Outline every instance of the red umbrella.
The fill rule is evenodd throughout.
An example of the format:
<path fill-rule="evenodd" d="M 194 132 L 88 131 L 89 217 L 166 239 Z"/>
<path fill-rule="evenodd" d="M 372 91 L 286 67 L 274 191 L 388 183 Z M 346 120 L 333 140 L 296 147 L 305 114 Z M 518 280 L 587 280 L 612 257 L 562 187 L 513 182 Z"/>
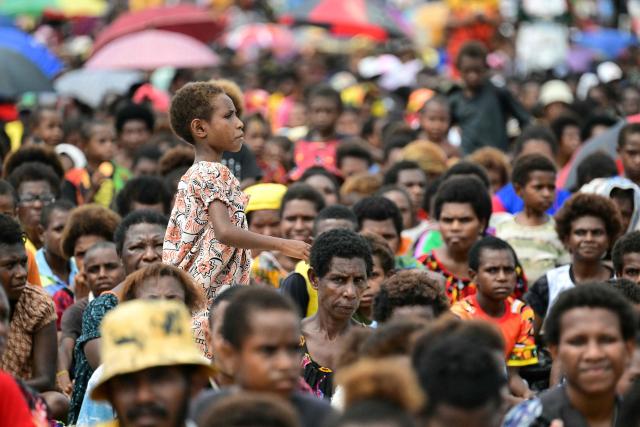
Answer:
<path fill-rule="evenodd" d="M 124 35 L 148 29 L 158 29 L 186 34 L 204 42 L 212 41 L 221 34 L 224 28 L 225 24 L 221 18 L 210 11 L 193 5 L 185 4 L 181 4 L 174 6 L 165 6 L 147 9 L 137 12 L 125 13 L 119 17 L 99 34 L 92 50 L 96 52 L 109 42 Z"/>
<path fill-rule="evenodd" d="M 101 69 L 130 69 L 151 70 L 165 66 L 169 66 L 177 68 L 197 68 L 214 66 L 219 63 L 219 57 L 205 44 L 189 36 L 174 32 L 158 30 L 147 30 L 123 36 L 107 44 L 99 51 L 94 53 L 85 65 L 86 68 Z"/>
<path fill-rule="evenodd" d="M 297 23 L 308 23 L 319 25 L 328 26 L 334 34 L 343 36 L 366 35 L 377 40 L 385 40 L 391 35 L 401 35 L 407 32 L 406 23 L 398 10 L 393 8 L 383 0 L 298 0 L 289 2 L 289 7 L 286 7 L 280 18 L 281 22 L 290 24 Z"/>

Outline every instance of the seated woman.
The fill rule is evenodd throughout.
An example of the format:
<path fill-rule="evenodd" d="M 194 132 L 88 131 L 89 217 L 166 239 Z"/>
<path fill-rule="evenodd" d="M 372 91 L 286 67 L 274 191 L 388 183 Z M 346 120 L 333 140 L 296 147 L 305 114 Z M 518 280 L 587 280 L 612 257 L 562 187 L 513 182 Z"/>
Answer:
<path fill-rule="evenodd" d="M 0 358 L 0 369 L 23 381 L 25 385 L 39 393 L 45 399 L 53 417 L 64 420 L 69 400 L 63 395 L 55 391 L 56 361 L 56 349 L 57 339 L 55 322 L 57 318 L 53 301 L 41 287 L 27 283 L 27 256 L 24 244 L 24 233 L 18 222 L 9 216 L 0 214 L 0 281 L 9 301 L 10 320 L 5 349 Z"/>

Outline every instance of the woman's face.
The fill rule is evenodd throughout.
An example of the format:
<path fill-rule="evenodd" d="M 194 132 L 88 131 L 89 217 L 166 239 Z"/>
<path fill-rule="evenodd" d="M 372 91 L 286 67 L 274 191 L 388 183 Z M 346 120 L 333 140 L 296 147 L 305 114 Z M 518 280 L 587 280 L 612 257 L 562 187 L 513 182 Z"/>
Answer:
<path fill-rule="evenodd" d="M 126 274 L 130 274 L 139 269 L 155 263 L 161 262 L 165 231 L 165 227 L 158 224 L 141 223 L 132 226 L 128 229 L 123 243 L 122 258 Z"/>
<path fill-rule="evenodd" d="M 605 223 L 601 218 L 592 216 L 583 216 L 574 220 L 571 224 L 571 230 L 570 234 L 565 240 L 565 245 L 575 260 L 595 262 L 599 262 L 608 249 L 610 242 Z"/>
<path fill-rule="evenodd" d="M 444 203 L 441 209 L 440 217 L 438 220 L 441 233 L 448 250 L 454 252 L 468 252 L 472 245 L 477 241 L 485 226 L 476 215 L 470 203 Z"/>
<path fill-rule="evenodd" d="M 158 299 L 163 300 L 175 300 L 185 302 L 186 298 L 184 285 L 175 277 L 171 276 L 162 276 L 149 278 L 142 282 L 135 290 L 134 295 L 136 299 L 150 300 L 154 300 Z"/>
<path fill-rule="evenodd" d="M 322 194 L 325 200 L 325 205 L 330 206 L 339 203 L 339 197 L 338 190 L 334 184 L 331 179 L 323 175 L 317 174 L 319 175 L 313 175 L 307 178 L 304 182 L 310 185 L 315 189 Z"/>

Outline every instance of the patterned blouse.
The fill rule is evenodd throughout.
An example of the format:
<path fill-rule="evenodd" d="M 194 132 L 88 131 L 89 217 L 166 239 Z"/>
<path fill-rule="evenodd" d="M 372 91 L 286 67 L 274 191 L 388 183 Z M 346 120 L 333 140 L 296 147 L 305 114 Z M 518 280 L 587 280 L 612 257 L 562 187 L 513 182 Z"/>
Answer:
<path fill-rule="evenodd" d="M 320 365 L 312 359 L 307 347 L 305 337 L 301 335 L 300 340 L 300 346 L 303 352 L 303 356 L 301 364 L 303 369 L 303 378 L 310 387 L 312 391 L 312 394 L 319 398 L 322 398 L 330 400 L 333 394 L 333 379 L 334 373 L 331 369 Z"/>
<path fill-rule="evenodd" d="M 5 351 L 0 360 L 0 369 L 4 370 L 19 379 L 28 380 L 32 378 L 33 335 L 49 323 L 56 321 L 57 317 L 54 304 L 51 298 L 42 287 L 27 284 L 17 302 L 9 327 L 9 332 Z"/>
<path fill-rule="evenodd" d="M 217 240 L 209 218 L 209 207 L 216 199 L 227 205 L 230 221 L 237 227 L 249 229 L 244 211 L 249 198 L 240 189 L 240 184 L 227 167 L 219 163 L 202 161 L 194 164 L 184 175 L 179 183 L 176 199 L 164 240 L 163 255 L 163 263 L 176 266 L 189 273 L 205 292 L 209 306 L 221 286 L 229 284 L 249 284 L 251 261 L 250 251 L 225 245 Z"/>

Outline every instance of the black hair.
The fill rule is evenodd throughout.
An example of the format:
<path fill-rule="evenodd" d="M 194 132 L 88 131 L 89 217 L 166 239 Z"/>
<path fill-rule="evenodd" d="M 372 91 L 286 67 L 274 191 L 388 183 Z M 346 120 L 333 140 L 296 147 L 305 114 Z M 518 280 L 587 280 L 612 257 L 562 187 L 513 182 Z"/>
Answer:
<path fill-rule="evenodd" d="M 373 163 L 373 157 L 370 151 L 365 148 L 362 143 L 355 141 L 345 141 L 338 146 L 336 154 L 336 166 L 340 168 L 344 159 L 350 157 L 357 158 L 366 161 L 370 167 Z"/>
<path fill-rule="evenodd" d="M 424 171 L 420 167 L 418 163 L 412 161 L 406 160 L 402 160 L 394 164 L 393 164 L 385 174 L 383 180 L 383 185 L 397 185 L 400 172 L 407 170 L 420 170 L 424 175 Z"/>
<path fill-rule="evenodd" d="M 195 420 L 199 426 L 220 427 L 301 427 L 301 423 L 295 410 L 291 403 L 276 396 L 264 393 L 255 393 L 243 391 L 239 393 L 231 393 L 218 399 L 212 404 L 203 408 L 201 412 L 195 416 Z"/>
<path fill-rule="evenodd" d="M 370 246 L 366 240 L 361 236 L 352 231 L 344 229 L 337 229 L 327 231 L 316 238 L 311 249 L 310 258 L 310 264 L 319 279 L 323 278 L 329 271 L 333 257 L 350 259 L 357 258 L 363 259 L 366 265 L 366 272 L 368 277 L 371 273 L 373 268 L 373 263 Z"/>
<path fill-rule="evenodd" d="M 316 231 L 318 224 L 322 221 L 332 219 L 342 220 L 346 220 L 354 224 L 354 229 L 358 229 L 358 220 L 356 216 L 352 210 L 345 206 L 341 205 L 331 205 L 324 208 L 318 213 L 314 221 L 313 234 L 316 235 Z"/>
<path fill-rule="evenodd" d="M 620 234 L 622 226 L 622 221 L 619 210 L 614 202 L 608 197 L 590 193 L 574 193 L 562 206 L 555 214 L 556 230 L 560 241 L 564 242 L 570 235 L 573 222 L 582 217 L 591 216 L 598 218 L 604 223 L 606 230 L 607 236 L 611 245 L 617 238 Z"/>
<path fill-rule="evenodd" d="M 317 85 L 311 90 L 309 92 L 306 98 L 308 107 L 313 99 L 320 98 L 326 98 L 330 99 L 334 102 L 336 107 L 339 112 L 342 112 L 343 108 L 342 100 L 339 92 L 338 92 L 329 85 Z"/>
<path fill-rule="evenodd" d="M 623 259 L 624 256 L 629 253 L 640 253 L 640 231 L 634 231 L 623 235 L 618 239 L 613 247 L 611 256 L 614 270 L 617 275 L 621 274 L 624 266 Z"/>
<path fill-rule="evenodd" d="M 18 202 L 18 198 L 17 193 L 14 187 L 7 181 L 3 179 L 0 179 L 0 196 L 5 195 L 11 196 L 13 200 L 15 206 Z"/>
<path fill-rule="evenodd" d="M 157 163 L 159 161 L 163 154 L 159 147 L 153 144 L 145 144 L 138 149 L 135 154 L 132 167 L 133 169 L 139 163 L 141 159 L 149 159 Z"/>
<path fill-rule="evenodd" d="M 156 176 L 139 176 L 126 182 L 125 186 L 117 195 L 115 201 L 116 211 L 123 217 L 129 214 L 132 210 L 133 203 L 136 202 L 147 205 L 162 203 L 164 213 L 167 214 L 171 209 L 172 195 L 162 179 Z"/>
<path fill-rule="evenodd" d="M 252 332 L 251 327 L 251 318 L 256 313 L 262 311 L 289 311 L 297 316 L 298 312 L 293 302 L 286 296 L 273 289 L 262 287 L 243 287 L 243 289 L 235 294 L 230 300 L 229 306 L 225 312 L 221 329 L 221 334 L 225 340 L 235 348 L 240 349 L 247 336 Z"/>
<path fill-rule="evenodd" d="M 479 179 L 474 176 L 457 176 L 448 179 L 441 184 L 435 197 L 434 206 L 434 215 L 439 221 L 443 205 L 447 203 L 466 203 L 470 204 L 479 221 L 484 222 L 486 227 L 491 216 L 492 210 L 491 199 L 487 189 Z"/>
<path fill-rule="evenodd" d="M 455 60 L 456 67 L 459 68 L 462 58 L 467 58 L 480 60 L 484 63 L 486 62 L 487 54 L 488 53 L 486 47 L 481 43 L 477 41 L 470 41 L 463 44 L 460 49 Z"/>
<path fill-rule="evenodd" d="M 615 424 L 624 427 L 637 427 L 640 423 L 640 412 L 638 409 L 640 406 L 640 382 L 636 378 L 631 384 L 631 386 L 625 395 L 623 396 L 619 414 Z"/>
<path fill-rule="evenodd" d="M 213 324 L 213 314 L 218 307 L 224 302 L 231 301 L 238 293 L 242 291 L 246 287 L 239 285 L 233 285 L 223 290 L 218 292 L 215 296 L 209 308 L 209 325 L 211 331 Z"/>
<path fill-rule="evenodd" d="M 159 225 L 166 228 L 169 220 L 166 216 L 156 211 L 150 210 L 140 210 L 131 212 L 125 217 L 122 220 L 114 232 L 114 241 L 119 257 L 122 253 L 125 238 L 128 231 L 131 227 L 140 224 L 150 224 Z"/>
<path fill-rule="evenodd" d="M 55 211 L 69 212 L 75 208 L 73 204 L 67 200 L 57 200 L 56 202 L 46 205 L 42 209 L 40 219 L 40 225 L 45 229 L 49 226 L 51 214 Z"/>
<path fill-rule="evenodd" d="M 556 300 L 545 320 L 545 331 L 546 341 L 550 344 L 559 344 L 561 336 L 561 321 L 564 314 L 572 309 L 583 308 L 598 308 L 607 310 L 615 314 L 618 318 L 622 336 L 624 340 L 630 340 L 635 337 L 636 329 L 636 317 L 632 307 L 620 293 L 610 288 L 610 286 L 603 283 L 588 284 L 580 285 L 561 293 Z"/>
<path fill-rule="evenodd" d="M 6 158 L 3 165 L 4 169 L 3 172 L 5 176 L 9 175 L 22 164 L 27 163 L 35 162 L 44 164 L 52 168 L 53 171 L 60 180 L 62 180 L 65 174 L 64 169 L 59 157 L 52 148 L 42 145 L 25 145 L 16 151 L 9 154 Z"/>
<path fill-rule="evenodd" d="M 478 178 L 484 185 L 486 189 L 490 189 L 490 182 L 489 177 L 485 168 L 479 165 L 466 160 L 461 160 L 452 166 L 447 170 L 443 173 L 442 178 L 443 181 L 448 179 L 454 176 L 474 176 Z"/>
<path fill-rule="evenodd" d="M 432 97 L 425 102 L 420 110 L 420 113 L 423 114 L 425 113 L 428 106 L 435 104 L 440 105 L 445 107 L 448 113 L 449 112 L 450 113 L 451 106 L 449 100 L 444 95 L 436 94 L 436 95 Z"/>
<path fill-rule="evenodd" d="M 0 214 L 0 245 L 13 245 L 21 243 L 24 243 L 24 237 L 25 235 L 19 223 L 13 217 L 4 214 Z"/>
<path fill-rule="evenodd" d="M 401 193 L 406 199 L 411 209 L 413 210 L 413 202 L 410 195 L 405 188 L 395 185 L 385 185 L 379 189 L 374 195 L 375 196 L 384 197 L 384 195 L 390 193 L 394 192 Z"/>
<path fill-rule="evenodd" d="M 548 145 L 554 155 L 557 153 L 558 148 L 558 144 L 557 140 L 551 131 L 547 127 L 540 125 L 531 125 L 526 127 L 516 140 L 514 147 L 514 157 L 518 157 L 528 142 L 532 140 L 538 140 L 542 141 Z"/>
<path fill-rule="evenodd" d="M 154 130 L 155 120 L 153 113 L 148 107 L 138 104 L 128 104 L 119 109 L 116 113 L 115 122 L 116 132 L 120 135 L 124 127 L 127 122 L 133 120 L 139 120 L 144 122 L 147 129 L 151 132 Z"/>
<path fill-rule="evenodd" d="M 117 249 L 115 243 L 111 241 L 99 241 L 88 248 L 85 253 L 85 260 L 89 253 L 94 251 L 99 250 L 107 249 L 116 251 L 116 255 L 117 253 Z"/>
<path fill-rule="evenodd" d="M 566 127 L 573 126 L 579 129 L 581 128 L 581 124 L 578 118 L 573 115 L 564 115 L 557 118 L 550 123 L 550 128 L 554 135 L 556 139 L 556 141 L 560 142 Z"/>
<path fill-rule="evenodd" d="M 365 220 L 382 221 L 391 219 L 399 237 L 403 227 L 401 213 L 397 206 L 390 200 L 386 198 L 378 196 L 370 196 L 360 200 L 353 207 L 353 211 L 357 218 L 359 231 L 361 229 Z"/>
<path fill-rule="evenodd" d="M 335 188 L 336 194 L 339 192 L 340 184 L 338 177 L 323 167 L 319 166 L 314 166 L 307 169 L 301 176 L 298 182 L 304 183 L 307 179 L 313 176 L 320 175 L 326 177 L 331 181 Z"/>
<path fill-rule="evenodd" d="M 579 189 L 586 184 L 597 178 L 606 178 L 616 176 L 618 175 L 617 165 L 612 157 L 604 151 L 600 150 L 592 153 L 582 159 L 576 169 L 576 188 Z"/>
<path fill-rule="evenodd" d="M 417 358 L 413 357 L 419 382 L 427 395 L 427 404 L 424 412 L 426 417 L 433 416 L 439 405 L 444 404 L 467 410 L 473 410 L 492 403 L 497 411 L 502 404 L 502 391 L 506 384 L 506 377 L 496 358 L 494 351 L 488 347 L 476 345 L 454 334 L 440 338 L 426 351 Z"/>
<path fill-rule="evenodd" d="M 474 243 L 469 252 L 468 257 L 468 262 L 470 270 L 478 271 L 480 264 L 480 258 L 484 250 L 507 251 L 512 255 L 515 267 L 517 264 L 517 258 L 514 249 L 505 241 L 499 238 L 492 236 L 484 236 L 483 238 Z"/>
<path fill-rule="evenodd" d="M 588 117 L 581 130 L 581 138 L 583 142 L 589 139 L 593 130 L 597 126 L 601 126 L 612 127 L 618 122 L 617 118 L 608 114 L 593 114 Z"/>
<path fill-rule="evenodd" d="M 402 149 L 411 143 L 415 138 L 415 136 L 411 134 L 399 133 L 401 134 L 395 134 L 390 137 L 388 141 L 383 141 L 383 160 L 387 161 L 392 150 L 397 149 Z"/>
<path fill-rule="evenodd" d="M 622 278 L 615 279 L 611 279 L 607 282 L 612 286 L 610 287 L 620 293 L 628 302 L 635 305 L 640 303 L 640 285 L 633 281 L 628 279 Z"/>
<path fill-rule="evenodd" d="M 323 196 L 311 186 L 305 183 L 299 182 L 290 186 L 282 198 L 280 210 L 280 215 L 281 217 L 288 202 L 295 200 L 305 200 L 311 202 L 315 207 L 317 212 L 320 212 L 325 206 L 325 201 Z"/>
<path fill-rule="evenodd" d="M 556 171 L 556 168 L 553 162 L 545 156 L 538 154 L 532 154 L 528 155 L 522 156 L 516 159 L 512 173 L 512 177 L 511 179 L 514 185 L 518 185 L 524 187 L 529 181 L 532 173 L 537 171 L 542 172 L 549 172 L 555 175 Z"/>
<path fill-rule="evenodd" d="M 619 132 L 617 144 L 618 148 L 623 148 L 626 143 L 627 137 L 632 134 L 636 134 L 640 133 L 640 123 L 628 123 Z"/>
<path fill-rule="evenodd" d="M 18 193 L 21 184 L 25 182 L 44 181 L 50 185 L 53 195 L 57 197 L 60 191 L 60 180 L 51 167 L 43 163 L 37 162 L 28 162 L 20 165 L 6 178 Z"/>
<path fill-rule="evenodd" d="M 432 210 L 434 200 L 437 193 L 444 180 L 441 175 L 427 183 L 427 186 L 425 190 L 425 196 L 423 202 L 422 207 L 424 211 L 429 213 L 429 215 L 433 216 L 433 208 Z"/>

